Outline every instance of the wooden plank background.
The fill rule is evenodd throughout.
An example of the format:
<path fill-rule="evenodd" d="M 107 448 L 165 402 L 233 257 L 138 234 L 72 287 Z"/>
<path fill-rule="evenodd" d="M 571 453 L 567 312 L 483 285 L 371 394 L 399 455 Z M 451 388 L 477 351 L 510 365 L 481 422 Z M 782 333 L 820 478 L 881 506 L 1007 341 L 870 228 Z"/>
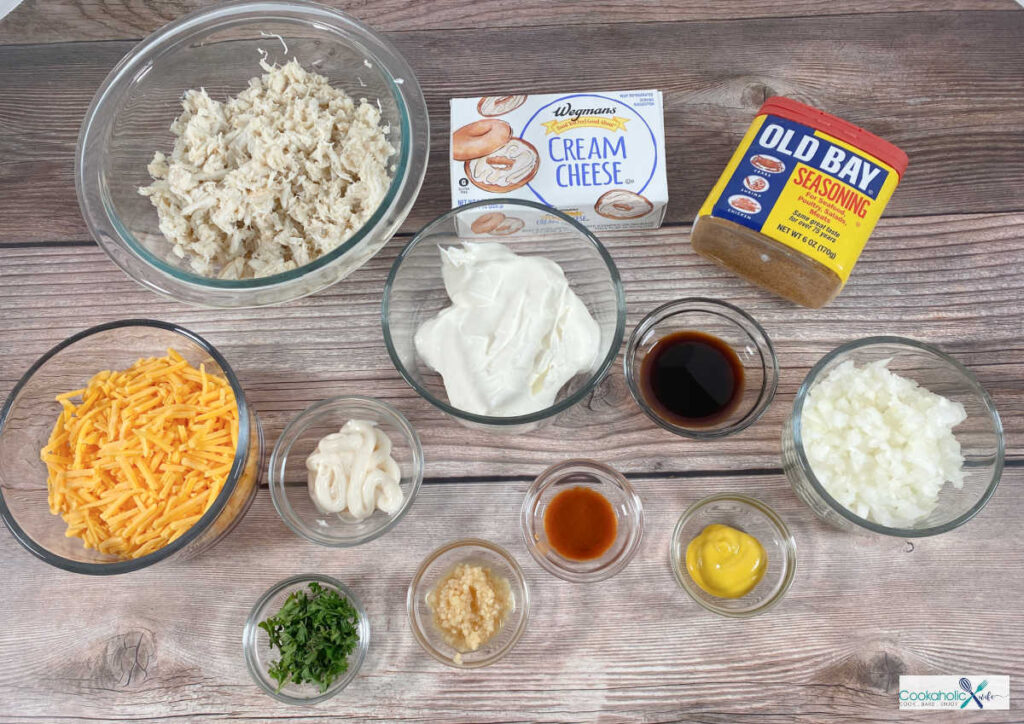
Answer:
<path fill-rule="evenodd" d="M 558 26 L 395 32 L 388 36 L 416 68 L 432 119 L 432 155 L 422 192 L 403 229 L 411 233 L 451 204 L 445 152 L 448 146 L 448 101 L 451 97 L 506 92 L 551 92 L 577 88 L 610 89 L 653 87 L 664 91 L 670 199 L 668 224 L 689 223 L 766 96 L 781 94 L 794 97 L 867 127 L 906 149 L 913 162 L 885 214 L 889 216 L 1018 211 L 1024 180 L 1024 104 L 1019 103 L 1024 63 L 1024 12 L 1009 10 L 1002 12 L 889 13 L 810 18 L 762 18 L 731 21 L 598 24 L 574 31 Z M 88 239 L 74 193 L 73 156 L 81 119 L 95 91 L 113 65 L 136 44 L 130 40 L 0 46 L 0 117 L 5 132 L 0 136 L 1 239 L 26 243 Z M 30 2 L 17 9 L 0 26 L 16 23 Z M 547 54 L 556 47 L 566 62 L 552 62 Z"/>
<path fill-rule="evenodd" d="M 969 0 L 957 3 L 797 0 L 782 3 L 616 2 L 332 2 L 387 33 L 417 71 L 433 118 L 432 157 L 424 189 L 400 236 L 347 281 L 310 298 L 271 310 L 198 310 L 156 297 L 129 281 L 91 242 L 78 211 L 72 173 L 78 126 L 96 86 L 137 39 L 199 4 L 193 0 L 29 0 L 0 23 L 0 395 L 6 395 L 27 366 L 51 345 L 86 326 L 131 315 L 176 321 L 209 338 L 233 364 L 272 441 L 297 410 L 327 396 L 373 389 L 406 413 L 424 438 L 428 481 L 409 516 L 390 535 L 353 551 L 327 551 L 299 541 L 278 521 L 264 489 L 239 529 L 208 555 L 111 580 L 82 578 L 45 567 L 0 529 L 0 562 L 10 581 L 0 597 L 9 621 L 0 631 L 0 721 L 110 720 L 601 721 L 803 722 L 896 720 L 895 690 L 899 673 L 1009 673 L 1015 712 L 989 713 L 985 721 L 1019 721 L 1024 692 L 1024 631 L 1020 486 L 1024 479 L 1024 196 L 1024 13 L 1010 0 Z M 447 207 L 447 100 L 456 94 L 654 87 L 665 92 L 671 204 L 663 230 L 606 237 L 626 284 L 630 327 L 655 305 L 685 295 L 717 296 L 743 306 L 763 323 L 776 344 L 782 369 L 778 396 L 764 419 L 740 435 L 704 444 L 681 440 L 655 427 L 631 403 L 619 365 L 589 400 L 546 431 L 507 439 L 472 432 L 442 418 L 406 386 L 388 361 L 379 330 L 379 297 L 387 270 L 409 234 Z M 959 531 L 926 541 L 852 537 L 821 525 L 793 495 L 779 469 L 778 439 L 797 387 L 813 362 L 848 339 L 880 333 L 909 335 L 938 345 L 971 367 L 992 394 L 1006 426 L 1008 465 L 1003 483 L 984 512 Z M 907 149 L 912 163 L 845 292 L 825 311 L 796 309 L 703 262 L 688 249 L 689 222 L 764 97 L 793 96 L 866 126 Z M 371 613 L 373 644 L 361 674 L 345 693 L 316 708 L 285 707 L 264 696 L 247 677 L 240 649 L 241 625 L 252 601 L 274 581 L 304 569 L 337 575 L 358 590 Z M 404 611 L 404 590 L 418 562 L 435 546 L 460 535 L 481 535 L 509 547 L 525 568 L 536 604 L 528 633 L 510 657 L 490 669 L 456 673 L 429 659 L 413 642 Z M 800 554 L 796 583 L 780 608 L 752 621 L 726 621 L 698 608 L 679 590 L 667 567 L 667 542 L 676 517 L 700 496 L 720 491 L 750 492 L 777 508 L 794 530 Z M 612 580 L 589 587 L 561 583 L 533 564 L 521 542 L 517 513 L 528 482 L 549 463 L 580 454 L 610 462 L 635 480 L 648 512 L 645 540 L 635 562 Z"/>

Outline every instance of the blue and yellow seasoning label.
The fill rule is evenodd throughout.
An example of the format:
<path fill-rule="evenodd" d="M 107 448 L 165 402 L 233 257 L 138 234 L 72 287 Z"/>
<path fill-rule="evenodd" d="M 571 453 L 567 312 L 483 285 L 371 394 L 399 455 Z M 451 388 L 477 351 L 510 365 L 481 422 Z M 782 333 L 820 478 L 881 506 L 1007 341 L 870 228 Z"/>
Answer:
<path fill-rule="evenodd" d="M 899 174 L 890 166 L 876 158 L 819 130 L 775 115 L 766 114 L 756 117 L 699 213 L 731 221 L 761 233 L 819 262 L 836 273 L 844 284 L 899 180 Z"/>

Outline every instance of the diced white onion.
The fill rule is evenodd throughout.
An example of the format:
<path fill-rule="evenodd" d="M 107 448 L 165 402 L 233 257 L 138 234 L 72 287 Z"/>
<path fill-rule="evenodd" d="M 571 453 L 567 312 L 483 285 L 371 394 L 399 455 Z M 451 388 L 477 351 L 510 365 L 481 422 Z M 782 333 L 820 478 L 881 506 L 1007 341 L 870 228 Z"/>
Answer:
<path fill-rule="evenodd" d="M 963 455 L 952 429 L 966 419 L 965 407 L 888 370 L 888 358 L 859 367 L 849 359 L 836 367 L 809 391 L 802 413 L 802 435 L 807 458 L 816 477 L 835 500 L 859 516 L 888 527 L 911 528 L 928 517 L 937 507 L 940 490 L 947 481 L 957 489 L 964 487 Z"/>

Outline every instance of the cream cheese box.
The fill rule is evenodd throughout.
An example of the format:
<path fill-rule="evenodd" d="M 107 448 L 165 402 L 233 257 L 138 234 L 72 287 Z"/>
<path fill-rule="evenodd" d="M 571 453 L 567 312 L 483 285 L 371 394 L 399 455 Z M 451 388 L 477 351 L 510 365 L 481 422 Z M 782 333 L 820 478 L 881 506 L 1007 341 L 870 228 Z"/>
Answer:
<path fill-rule="evenodd" d="M 668 198 L 665 162 L 662 92 L 656 90 L 493 96 L 451 99 L 450 163 L 453 208 L 479 201 L 503 201 L 509 199 L 527 199 L 559 209 L 592 230 L 651 229 L 661 226 Z"/>

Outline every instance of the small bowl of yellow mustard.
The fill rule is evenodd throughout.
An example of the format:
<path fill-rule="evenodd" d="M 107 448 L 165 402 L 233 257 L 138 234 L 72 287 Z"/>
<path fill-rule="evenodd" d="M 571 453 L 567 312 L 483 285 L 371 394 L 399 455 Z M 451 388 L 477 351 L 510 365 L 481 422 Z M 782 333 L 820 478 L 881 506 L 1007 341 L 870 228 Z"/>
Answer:
<path fill-rule="evenodd" d="M 731 617 L 749 617 L 766 611 L 782 599 L 792 583 L 796 568 L 796 548 L 794 538 L 780 516 L 763 502 L 745 495 L 727 493 L 707 497 L 690 506 L 680 518 L 674 530 L 669 551 L 670 564 L 681 587 L 701 606 L 720 615 Z"/>

